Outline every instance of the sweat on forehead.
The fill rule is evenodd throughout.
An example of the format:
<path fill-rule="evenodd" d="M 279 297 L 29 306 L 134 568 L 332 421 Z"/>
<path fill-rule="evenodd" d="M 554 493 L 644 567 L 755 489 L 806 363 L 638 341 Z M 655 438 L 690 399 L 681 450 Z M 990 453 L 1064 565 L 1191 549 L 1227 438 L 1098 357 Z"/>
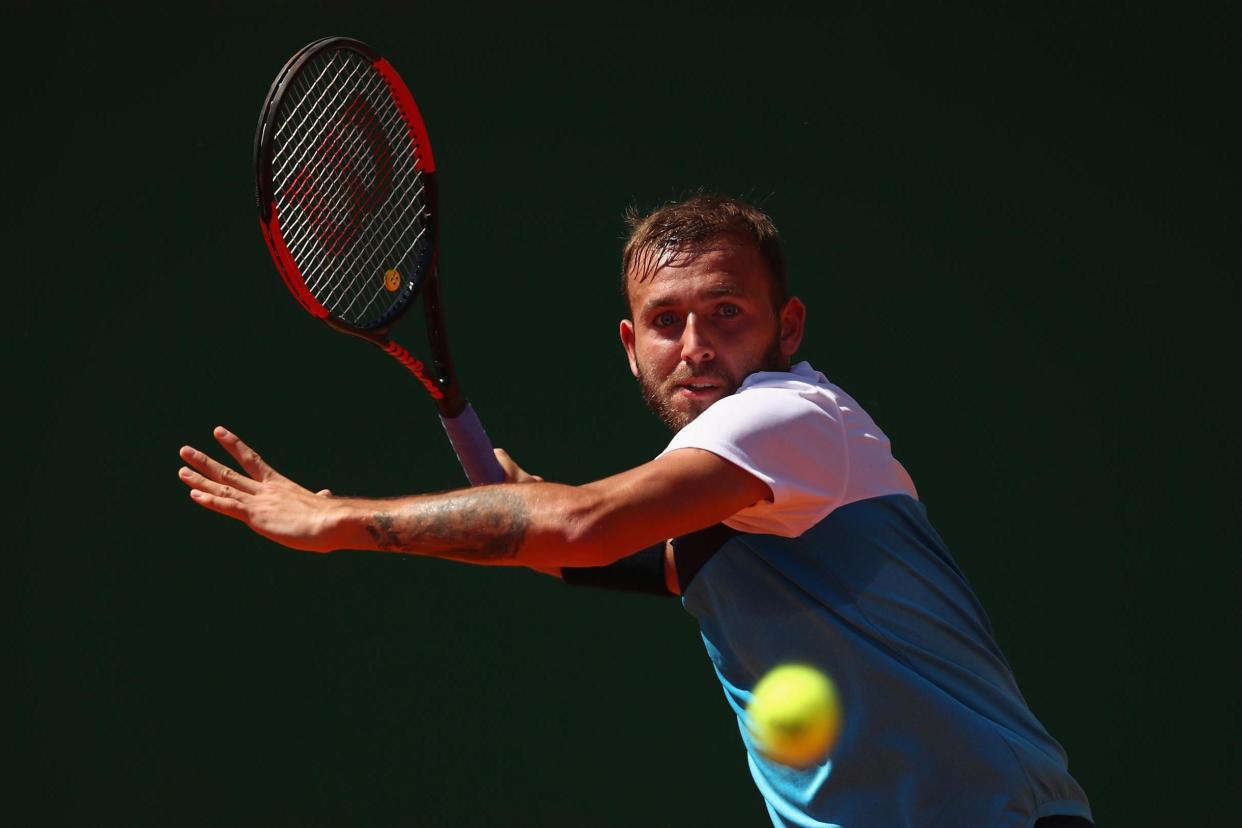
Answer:
<path fill-rule="evenodd" d="M 631 281 L 642 283 L 654 278 L 655 274 L 663 268 L 683 268 L 689 266 L 706 254 L 747 245 L 747 240 L 723 236 L 691 245 L 649 245 L 635 251 L 626 275 L 627 283 Z"/>
<path fill-rule="evenodd" d="M 676 279 L 682 269 L 691 267 L 705 257 L 717 253 L 723 254 L 725 262 L 735 256 L 746 258 L 756 254 L 762 263 L 765 280 L 769 285 L 773 310 L 779 309 L 785 302 L 785 288 L 783 282 L 775 277 L 769 262 L 762 257 L 762 251 L 748 238 L 736 236 L 722 235 L 693 245 L 671 246 L 652 245 L 634 250 L 624 277 L 624 296 L 628 307 L 633 310 L 632 303 L 635 299 L 633 285 L 645 284 Z"/>

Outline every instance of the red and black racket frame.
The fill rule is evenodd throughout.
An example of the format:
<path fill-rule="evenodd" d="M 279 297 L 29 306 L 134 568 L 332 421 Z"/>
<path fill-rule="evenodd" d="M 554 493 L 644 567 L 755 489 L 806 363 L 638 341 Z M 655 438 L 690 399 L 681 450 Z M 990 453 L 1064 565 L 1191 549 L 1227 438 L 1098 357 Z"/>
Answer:
<path fill-rule="evenodd" d="M 285 65 L 268 91 L 256 133 L 254 148 L 254 166 L 256 177 L 256 198 L 262 234 L 283 282 L 304 309 L 333 329 L 369 341 L 398 361 L 418 379 L 436 403 L 444 421 L 461 416 L 467 405 L 453 369 L 443 317 L 441 292 L 438 276 L 439 254 L 435 161 L 422 117 L 406 86 L 388 62 L 366 44 L 347 37 L 331 37 L 315 41 L 297 52 Z M 424 203 L 429 206 L 425 225 L 432 255 L 423 264 L 421 273 L 409 274 L 403 294 L 377 325 L 363 329 L 335 317 L 312 295 L 283 240 L 272 187 L 273 119 L 285 94 L 301 67 L 325 50 L 350 49 L 367 58 L 386 80 L 410 132 L 412 142 L 420 149 L 417 165 L 422 177 Z M 433 369 L 429 375 L 424 364 L 388 336 L 388 331 L 421 294 Z"/>

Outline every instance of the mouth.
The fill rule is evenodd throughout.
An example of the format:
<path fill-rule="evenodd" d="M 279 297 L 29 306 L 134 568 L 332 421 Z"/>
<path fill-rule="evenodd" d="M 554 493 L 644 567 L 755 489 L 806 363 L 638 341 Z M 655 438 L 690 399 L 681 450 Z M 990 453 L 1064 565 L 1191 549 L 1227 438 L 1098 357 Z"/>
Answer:
<path fill-rule="evenodd" d="M 694 398 L 706 396 L 718 391 L 721 388 L 719 384 L 707 381 L 696 381 L 694 382 L 686 382 L 677 384 L 678 393 L 684 396 Z"/>

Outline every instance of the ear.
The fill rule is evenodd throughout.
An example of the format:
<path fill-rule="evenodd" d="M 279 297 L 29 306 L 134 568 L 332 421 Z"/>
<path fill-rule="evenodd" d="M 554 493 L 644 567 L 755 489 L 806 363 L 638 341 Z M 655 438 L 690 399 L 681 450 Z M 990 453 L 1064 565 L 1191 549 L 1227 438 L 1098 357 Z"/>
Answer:
<path fill-rule="evenodd" d="M 791 297 L 785 304 L 779 313 L 780 329 L 780 350 L 783 357 L 790 358 L 797 351 L 803 338 L 806 314 L 806 307 L 798 297 Z"/>
<path fill-rule="evenodd" d="M 635 353 L 635 333 L 632 321 L 624 318 L 620 323 L 619 332 L 621 341 L 626 351 L 628 361 L 633 375 L 637 378 L 639 376 Z"/>

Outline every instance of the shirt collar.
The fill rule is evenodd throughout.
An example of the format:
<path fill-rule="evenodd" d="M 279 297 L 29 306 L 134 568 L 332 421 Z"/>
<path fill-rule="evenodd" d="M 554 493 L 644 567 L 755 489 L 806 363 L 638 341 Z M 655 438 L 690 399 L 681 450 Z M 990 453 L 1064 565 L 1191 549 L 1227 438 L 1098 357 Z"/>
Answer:
<path fill-rule="evenodd" d="M 743 390 L 757 383 L 786 380 L 792 377 L 812 384 L 827 383 L 828 381 L 825 375 L 815 369 L 806 361 L 802 361 L 791 366 L 789 370 L 785 372 L 759 371 L 747 376 L 738 390 Z"/>

